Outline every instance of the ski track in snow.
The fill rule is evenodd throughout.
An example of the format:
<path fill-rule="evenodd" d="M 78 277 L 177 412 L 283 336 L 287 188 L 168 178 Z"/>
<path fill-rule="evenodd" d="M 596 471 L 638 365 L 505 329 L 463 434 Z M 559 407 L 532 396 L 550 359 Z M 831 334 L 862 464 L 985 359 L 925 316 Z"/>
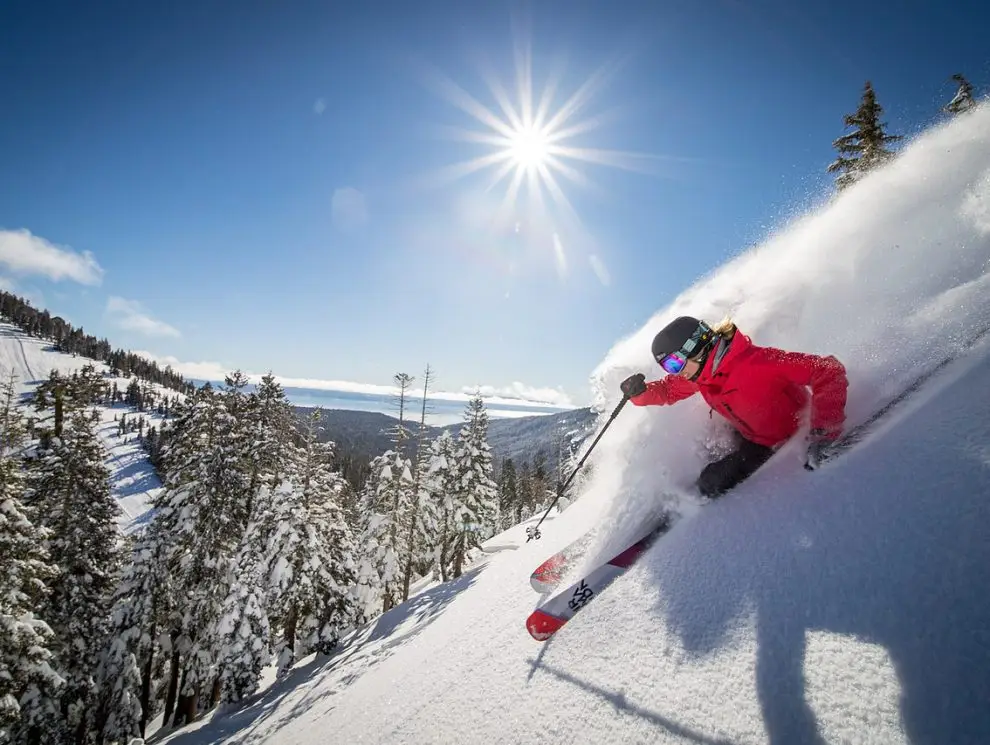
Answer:
<path fill-rule="evenodd" d="M 148 519 L 151 502 L 163 487 L 135 434 L 119 435 L 114 417 L 125 414 L 129 416 L 139 414 L 133 407 L 122 404 L 110 406 L 97 406 L 100 416 L 96 431 L 107 452 L 105 464 L 110 471 L 111 491 L 121 510 L 118 523 L 124 532 L 130 532 Z M 16 376 L 18 391 L 22 397 L 30 392 L 54 370 L 69 374 L 91 363 L 100 372 L 109 371 L 106 365 L 87 358 L 53 351 L 49 341 L 29 336 L 10 324 L 0 322 L 0 372 L 5 378 L 12 370 Z M 150 425 L 160 426 L 162 418 L 153 412 L 144 412 L 143 415 Z M 112 385 L 115 381 L 122 392 L 131 380 L 127 378 L 105 378 Z M 155 389 L 161 392 L 167 390 L 156 384 Z M 167 395 L 174 395 L 174 391 L 167 391 Z"/>

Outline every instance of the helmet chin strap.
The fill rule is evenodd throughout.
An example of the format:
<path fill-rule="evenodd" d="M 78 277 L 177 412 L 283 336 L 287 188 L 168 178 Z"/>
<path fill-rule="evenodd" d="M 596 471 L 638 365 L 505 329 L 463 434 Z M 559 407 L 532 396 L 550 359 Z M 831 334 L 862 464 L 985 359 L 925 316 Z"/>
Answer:
<path fill-rule="evenodd" d="M 709 355 L 714 346 L 714 342 L 710 342 L 695 356 L 690 360 L 693 361 L 698 362 L 699 366 L 694 375 L 688 379 L 693 382 L 699 377 L 705 366 Z"/>

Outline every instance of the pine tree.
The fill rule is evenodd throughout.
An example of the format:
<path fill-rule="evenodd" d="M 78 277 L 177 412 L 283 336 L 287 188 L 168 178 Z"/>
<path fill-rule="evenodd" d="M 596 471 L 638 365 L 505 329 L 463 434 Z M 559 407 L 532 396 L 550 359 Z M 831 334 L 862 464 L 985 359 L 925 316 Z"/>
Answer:
<path fill-rule="evenodd" d="M 22 732 L 38 731 L 54 714 L 53 710 L 45 711 L 45 702 L 51 708 L 64 682 L 51 666 L 53 657 L 50 648 L 54 640 L 50 627 L 34 613 L 44 604 L 48 589 L 46 582 L 55 576 L 56 568 L 49 563 L 43 546 L 48 537 L 48 532 L 31 522 L 29 510 L 23 505 L 24 485 L 21 465 L 14 454 L 24 443 L 25 429 L 22 418 L 14 406 L 15 394 L 13 374 L 0 385 L 0 742 L 14 741 L 14 730 Z"/>
<path fill-rule="evenodd" d="M 151 697 L 155 642 L 160 630 L 166 628 L 172 591 L 164 562 L 164 550 L 157 520 L 153 520 L 150 525 L 135 538 L 129 561 L 123 572 L 114 595 L 109 644 L 99 667 L 100 697 L 98 728 L 109 742 L 128 742 L 131 737 L 144 737 L 152 705 Z"/>
<path fill-rule="evenodd" d="M 49 449 L 42 452 L 30 475 L 29 503 L 50 533 L 45 546 L 58 573 L 50 582 L 51 593 L 45 606 L 45 618 L 55 634 L 53 648 L 55 665 L 66 682 L 59 701 L 60 716 L 48 722 L 44 728 L 42 742 L 86 742 L 94 725 L 93 706 L 96 702 L 95 672 L 108 635 L 109 612 L 113 588 L 120 566 L 117 520 L 119 509 L 110 492 L 109 473 L 103 464 L 104 452 L 84 413 L 77 410 L 59 438 L 53 438 Z"/>
<path fill-rule="evenodd" d="M 975 107 L 976 103 L 973 97 L 973 87 L 963 75 L 956 73 L 951 78 L 958 86 L 957 91 L 953 98 L 943 109 L 944 112 L 955 115 L 968 111 Z"/>
<path fill-rule="evenodd" d="M 411 388 L 415 378 L 405 373 L 400 372 L 392 377 L 397 391 L 392 398 L 392 406 L 395 410 L 398 421 L 387 433 L 393 445 L 393 449 L 400 454 L 404 453 L 404 445 L 412 439 L 412 434 L 406 423 L 407 419 L 406 412 L 408 407 Z"/>
<path fill-rule="evenodd" d="M 395 606 L 400 600 L 403 560 L 406 547 L 399 542 L 404 535 L 399 528 L 409 509 L 413 481 L 410 462 L 395 451 L 390 450 L 371 461 L 371 473 L 362 495 L 364 522 L 361 539 L 361 564 L 359 570 L 359 584 L 363 586 L 366 593 L 380 591 L 383 613 Z M 365 596 L 363 614 L 370 615 L 373 598 Z"/>
<path fill-rule="evenodd" d="M 277 529 L 264 555 L 270 605 L 282 631 L 282 637 L 278 646 L 280 671 L 286 670 L 297 657 L 315 649 L 325 653 L 335 647 L 342 630 L 355 621 L 356 613 L 356 576 L 354 539 L 346 519 L 341 501 L 346 484 L 341 476 L 332 470 L 334 443 L 318 441 L 318 426 L 322 412 L 318 410 L 312 414 L 302 435 L 303 447 L 299 450 L 293 477 L 296 485 L 283 484 L 282 490 L 288 494 L 276 502 Z"/>
<path fill-rule="evenodd" d="M 264 593 L 259 579 L 255 571 L 249 571 L 229 579 L 229 590 L 223 605 L 215 634 L 217 646 L 217 662 L 220 669 L 221 700 L 222 704 L 237 704 L 257 691 L 262 669 L 270 661 L 270 628 L 267 613 L 264 606 Z"/>
<path fill-rule="evenodd" d="M 453 555 L 455 499 L 458 478 L 456 453 L 457 445 L 449 430 L 445 430 L 431 443 L 426 474 L 423 483 L 423 518 L 425 542 L 429 549 L 434 575 L 442 581 L 449 579 L 453 571 L 452 560 Z"/>
<path fill-rule="evenodd" d="M 498 521 L 497 506 L 497 488 L 493 480 L 493 466 L 491 453 L 487 438 L 489 419 L 483 400 L 479 394 L 469 400 L 464 413 L 465 422 L 459 434 L 456 461 L 455 512 L 454 516 L 455 530 L 452 556 L 453 578 L 461 576 L 464 565 L 471 550 L 480 548 L 481 538 L 491 534 Z"/>
<path fill-rule="evenodd" d="M 250 480 L 247 488 L 252 497 L 260 486 L 276 487 L 291 471 L 296 459 L 298 435 L 295 415 L 282 387 L 271 374 L 265 374 L 257 388 L 248 398 L 246 410 L 240 415 L 245 418 L 247 434 L 245 454 L 250 464 Z"/>
<path fill-rule="evenodd" d="M 498 484 L 499 514 L 501 519 L 499 527 L 504 530 L 522 521 L 522 503 L 520 497 L 515 465 L 511 458 L 507 458 L 503 463 L 499 476 Z"/>
<path fill-rule="evenodd" d="M 246 528 L 249 500 L 250 467 L 243 450 L 248 439 L 245 421 L 238 421 L 235 416 L 247 408 L 239 380 L 228 378 L 231 387 L 217 394 L 208 385 L 198 390 L 194 401 L 176 424 L 176 435 L 164 457 L 166 468 L 165 490 L 155 503 L 170 577 L 184 592 L 176 598 L 174 640 L 182 655 L 181 665 L 172 672 L 182 678 L 176 710 L 176 724 L 192 721 L 201 705 L 211 705 L 219 699 L 217 656 L 219 645 L 215 633 L 229 590 L 229 577 Z M 208 692 L 209 700 L 200 701 Z"/>
<path fill-rule="evenodd" d="M 855 127 L 854 131 L 835 140 L 833 144 L 840 154 L 835 161 L 828 166 L 827 171 L 831 173 L 838 172 L 836 183 L 840 191 L 860 180 L 865 174 L 889 161 L 893 156 L 893 152 L 887 149 L 888 145 L 901 140 L 901 136 L 886 135 L 885 124 L 881 120 L 883 109 L 877 101 L 871 83 L 867 80 L 859 107 L 855 113 L 844 117 L 845 127 Z"/>

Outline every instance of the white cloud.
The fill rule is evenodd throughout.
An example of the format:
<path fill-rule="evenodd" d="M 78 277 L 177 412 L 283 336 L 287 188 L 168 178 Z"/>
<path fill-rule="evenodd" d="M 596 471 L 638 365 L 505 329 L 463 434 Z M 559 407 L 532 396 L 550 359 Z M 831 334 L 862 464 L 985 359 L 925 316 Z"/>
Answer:
<path fill-rule="evenodd" d="M 147 314 L 139 302 L 115 296 L 111 296 L 108 300 L 105 315 L 119 327 L 149 336 L 161 336 L 178 337 L 182 334 L 174 327 Z"/>
<path fill-rule="evenodd" d="M 557 389 L 532 387 L 520 382 L 513 382 L 510 386 L 500 387 L 482 385 L 465 387 L 460 392 L 446 391 L 430 391 L 429 399 L 467 402 L 478 390 L 489 406 L 523 406 L 535 408 L 573 408 L 574 404 L 566 393 Z M 394 386 L 347 381 L 288 377 L 275 375 L 276 380 L 285 388 L 304 388 L 318 390 L 375 395 L 395 395 L 399 390 Z M 168 365 L 176 372 L 186 378 L 200 380 L 221 381 L 237 367 L 211 361 L 183 362 L 173 356 L 165 356 L 146 351 L 134 352 L 163 366 Z M 260 382 L 263 375 L 242 370 L 252 384 Z M 422 397 L 422 389 L 410 389 L 407 393 L 412 398 Z"/>
<path fill-rule="evenodd" d="M 589 255 L 589 262 L 592 269 L 603 286 L 608 287 L 611 283 L 611 278 L 608 270 L 603 261 L 597 255 Z"/>
<path fill-rule="evenodd" d="M 356 229 L 364 225 L 368 220 L 368 210 L 365 195 L 354 187 L 345 187 L 335 190 L 331 203 L 331 218 L 334 226 L 341 230 L 348 231 Z"/>
<path fill-rule="evenodd" d="M 313 106 L 313 110 L 316 115 L 322 115 L 327 107 L 326 101 L 322 98 L 318 98 L 315 102 Z"/>
<path fill-rule="evenodd" d="M 58 246 L 24 229 L 19 230 L 0 230 L 0 262 L 15 274 L 44 276 L 53 281 L 70 280 L 89 285 L 100 285 L 104 271 L 89 251 L 77 252 L 68 247 Z"/>
<path fill-rule="evenodd" d="M 223 366 L 221 363 L 209 361 L 195 362 L 184 362 L 171 355 L 160 355 L 146 351 L 135 350 L 134 354 L 155 362 L 163 367 L 168 366 L 175 372 L 188 379 L 208 381 L 221 381 L 236 368 Z"/>
<path fill-rule="evenodd" d="M 561 390 L 547 387 L 535 387 L 516 381 L 510 385 L 502 387 L 486 386 L 466 387 L 462 389 L 464 393 L 473 395 L 474 391 L 478 391 L 486 399 L 493 403 L 506 403 L 518 405 L 533 405 L 554 406 L 564 408 L 572 407 L 573 403 L 567 394 Z"/>

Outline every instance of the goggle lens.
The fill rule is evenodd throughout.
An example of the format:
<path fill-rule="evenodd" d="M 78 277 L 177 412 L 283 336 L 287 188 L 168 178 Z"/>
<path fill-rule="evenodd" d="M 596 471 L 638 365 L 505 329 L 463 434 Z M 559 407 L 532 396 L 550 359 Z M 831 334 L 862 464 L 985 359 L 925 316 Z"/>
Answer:
<path fill-rule="evenodd" d="M 664 371 L 670 374 L 677 374 L 681 372 L 686 364 L 687 358 L 683 351 L 679 351 L 665 356 L 658 360 L 660 365 Z"/>

